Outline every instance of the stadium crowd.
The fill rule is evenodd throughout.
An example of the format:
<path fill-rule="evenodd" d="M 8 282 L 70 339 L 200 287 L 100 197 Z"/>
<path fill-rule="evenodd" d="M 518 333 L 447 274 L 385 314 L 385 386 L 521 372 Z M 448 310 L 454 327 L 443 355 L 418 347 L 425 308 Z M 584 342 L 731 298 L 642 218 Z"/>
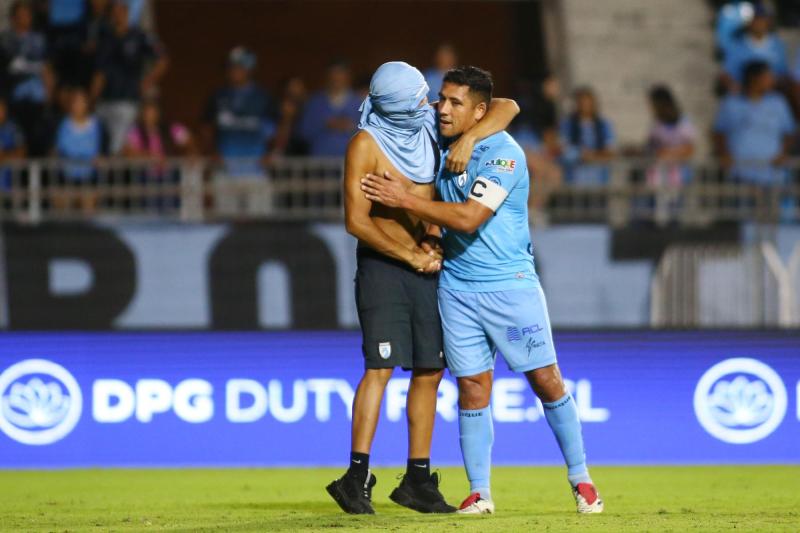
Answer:
<path fill-rule="evenodd" d="M 210 97 L 197 132 L 165 118 L 158 103 L 158 85 L 169 67 L 169 57 L 156 36 L 139 27 L 143 0 L 50 0 L 46 2 L 16 0 L 9 11 L 10 28 L 0 36 L 0 162 L 14 158 L 56 156 L 71 162 L 63 170 L 63 180 L 79 182 L 92 177 L 92 163 L 102 157 L 161 158 L 201 154 L 222 160 L 227 177 L 263 177 L 262 164 L 277 156 L 341 157 L 358 124 L 360 103 L 368 91 L 368 78 L 356 83 L 346 59 L 330 62 L 323 89 L 310 93 L 301 77 L 286 81 L 278 100 L 252 78 L 259 59 L 246 47 L 236 47 L 228 54 L 227 83 Z M 588 85 L 572 91 L 570 110 L 559 118 L 562 95 L 557 79 L 551 76 L 537 82 L 519 81 L 514 96 L 522 111 L 513 124 L 513 133 L 525 148 L 534 181 L 531 208 L 542 209 L 562 183 L 591 187 L 609 183 L 609 165 L 617 155 L 648 157 L 653 163 L 634 179 L 647 184 L 680 187 L 694 179 L 691 164 L 700 130 L 682 110 L 669 85 L 654 85 L 648 93 L 653 126 L 639 147 L 617 146 L 613 120 L 602 112 L 599 95 Z M 800 110 L 800 49 L 792 65 L 784 43 L 773 29 L 773 15 L 767 4 L 733 1 L 720 7 L 716 33 L 720 59 L 719 94 L 721 99 L 713 126 L 714 153 L 729 181 L 761 185 L 786 184 L 792 177 L 780 164 L 799 151 L 796 123 Z M 430 88 L 429 99 L 436 100 L 443 73 L 459 63 L 454 47 L 444 43 L 434 52 L 433 66 L 424 72 Z"/>

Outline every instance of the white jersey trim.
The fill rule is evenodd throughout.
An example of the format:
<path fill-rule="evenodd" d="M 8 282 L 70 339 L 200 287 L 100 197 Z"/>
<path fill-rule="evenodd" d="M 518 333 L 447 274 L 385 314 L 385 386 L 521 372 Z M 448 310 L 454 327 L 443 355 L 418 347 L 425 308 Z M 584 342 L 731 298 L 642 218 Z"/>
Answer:
<path fill-rule="evenodd" d="M 494 213 L 500 207 L 509 193 L 501 186 L 488 179 L 479 176 L 473 182 L 468 197 L 471 198 L 492 210 Z"/>

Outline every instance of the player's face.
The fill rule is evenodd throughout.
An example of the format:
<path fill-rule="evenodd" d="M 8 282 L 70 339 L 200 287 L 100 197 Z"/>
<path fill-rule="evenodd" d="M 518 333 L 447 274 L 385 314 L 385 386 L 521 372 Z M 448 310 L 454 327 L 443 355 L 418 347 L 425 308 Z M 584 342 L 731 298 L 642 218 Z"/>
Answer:
<path fill-rule="evenodd" d="M 465 132 L 477 123 L 484 116 L 486 109 L 486 104 L 481 101 L 476 101 L 475 97 L 470 93 L 468 86 L 445 83 L 440 91 L 438 104 L 439 126 L 441 134 L 445 137 L 455 137 Z"/>

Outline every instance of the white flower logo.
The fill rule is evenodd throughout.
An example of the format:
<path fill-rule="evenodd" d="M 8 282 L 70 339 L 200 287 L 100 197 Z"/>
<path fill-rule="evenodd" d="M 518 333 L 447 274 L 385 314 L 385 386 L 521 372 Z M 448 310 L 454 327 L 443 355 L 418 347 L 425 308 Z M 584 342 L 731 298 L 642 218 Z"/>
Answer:
<path fill-rule="evenodd" d="M 2 415 L 14 425 L 25 428 L 47 428 L 52 427 L 63 421 L 68 413 L 70 402 L 69 396 L 64 395 L 58 382 L 52 381 L 45 384 L 40 378 L 32 378 L 25 384 L 16 381 L 11 387 L 9 394 L 0 401 L 2 408 Z"/>
<path fill-rule="evenodd" d="M 0 374 L 0 429 L 10 437 L 24 444 L 37 445 L 51 444 L 66 436 L 76 425 L 80 417 L 82 406 L 82 397 L 80 389 L 73 376 L 61 366 L 49 361 L 32 358 L 13 365 Z"/>
<path fill-rule="evenodd" d="M 720 440 L 734 444 L 748 444 L 765 438 L 779 426 L 785 416 L 787 405 L 787 396 L 785 387 L 781 379 L 773 369 L 758 360 L 747 358 L 733 358 L 721 362 L 713 366 L 702 376 L 695 390 L 694 405 L 696 416 L 705 430 Z"/>

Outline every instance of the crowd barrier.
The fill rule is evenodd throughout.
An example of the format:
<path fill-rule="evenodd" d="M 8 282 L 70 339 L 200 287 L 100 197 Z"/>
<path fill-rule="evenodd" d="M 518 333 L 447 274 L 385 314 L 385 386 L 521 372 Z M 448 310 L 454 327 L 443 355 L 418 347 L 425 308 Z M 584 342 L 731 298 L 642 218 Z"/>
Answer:
<path fill-rule="evenodd" d="M 150 161 L 138 159 L 104 159 L 89 163 L 79 163 L 56 159 L 5 161 L 0 168 L 0 218 L 31 223 L 54 220 L 92 219 L 99 217 L 149 218 L 194 222 L 236 218 L 279 220 L 342 220 L 342 158 L 276 158 L 267 163 L 253 160 L 217 161 L 201 158 Z M 770 175 L 769 185 L 756 185 L 734 179 L 736 170 L 721 169 L 714 161 L 701 161 L 684 166 L 657 163 L 646 159 L 619 158 L 608 164 L 608 183 L 582 184 L 563 182 L 557 186 L 539 181 L 539 173 L 532 168 L 532 187 L 552 189 L 540 210 L 553 223 L 605 223 L 615 227 L 638 223 L 702 227 L 718 221 L 800 222 L 800 187 L 797 180 L 800 160 L 789 161 L 780 171 L 757 164 L 744 169 Z"/>

